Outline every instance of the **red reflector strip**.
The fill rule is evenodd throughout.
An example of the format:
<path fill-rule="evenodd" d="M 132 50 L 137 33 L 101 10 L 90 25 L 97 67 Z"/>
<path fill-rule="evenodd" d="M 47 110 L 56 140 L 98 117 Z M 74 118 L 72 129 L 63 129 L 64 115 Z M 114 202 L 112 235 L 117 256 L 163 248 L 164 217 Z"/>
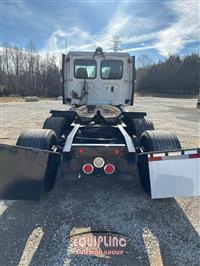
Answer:
<path fill-rule="evenodd" d="M 200 154 L 189 154 L 189 159 L 198 158 L 200 158 Z"/>
<path fill-rule="evenodd" d="M 158 161 L 162 160 L 162 157 L 160 156 L 156 156 L 158 157 L 149 157 L 148 160 L 151 161 Z"/>

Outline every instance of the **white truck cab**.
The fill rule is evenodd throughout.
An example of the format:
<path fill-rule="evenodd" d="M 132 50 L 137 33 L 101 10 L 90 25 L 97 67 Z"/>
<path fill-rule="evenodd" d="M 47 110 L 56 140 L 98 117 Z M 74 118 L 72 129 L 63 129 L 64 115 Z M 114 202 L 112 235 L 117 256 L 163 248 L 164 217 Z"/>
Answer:
<path fill-rule="evenodd" d="M 133 101 L 135 78 L 135 57 L 131 56 L 127 53 L 114 52 L 104 53 L 101 48 L 97 48 L 95 52 L 69 52 L 67 55 L 63 54 L 62 61 L 62 78 L 63 100 L 63 104 L 92 105 L 132 105 Z"/>

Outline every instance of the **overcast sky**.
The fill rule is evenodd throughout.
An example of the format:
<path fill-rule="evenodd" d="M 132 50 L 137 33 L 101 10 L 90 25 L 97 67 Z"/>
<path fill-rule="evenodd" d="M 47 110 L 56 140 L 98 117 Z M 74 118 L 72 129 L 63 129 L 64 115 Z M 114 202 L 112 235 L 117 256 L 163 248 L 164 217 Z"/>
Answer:
<path fill-rule="evenodd" d="M 101 1 L 60 1 L 22 0 L 15 1 L 3 0 L 1 4 L 1 25 L 2 37 L 0 41 L 25 46 L 31 39 L 39 51 L 61 52 L 65 47 L 67 38 L 68 50 L 93 50 L 98 46 L 102 46 L 105 51 L 112 47 L 112 39 L 113 35 L 119 35 L 121 40 L 120 47 L 122 50 L 130 52 L 137 55 L 146 54 L 155 59 L 168 56 L 171 53 L 188 54 L 194 51 L 199 51 L 199 46 L 200 4 L 199 0 L 191 1 L 167 1 L 163 0 L 159 1 Z"/>

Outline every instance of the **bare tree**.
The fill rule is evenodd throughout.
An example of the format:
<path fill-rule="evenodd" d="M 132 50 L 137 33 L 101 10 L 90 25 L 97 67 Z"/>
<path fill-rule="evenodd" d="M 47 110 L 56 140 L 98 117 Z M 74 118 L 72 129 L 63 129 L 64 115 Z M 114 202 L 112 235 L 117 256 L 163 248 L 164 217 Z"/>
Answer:
<path fill-rule="evenodd" d="M 149 66 L 153 64 L 153 60 L 147 55 L 140 55 L 137 60 L 137 67 L 139 68 L 143 68 Z"/>
<path fill-rule="evenodd" d="M 19 94 L 19 77 L 22 71 L 23 57 L 23 49 L 16 46 L 12 48 L 10 48 L 10 56 L 13 67 L 13 68 L 15 75 L 15 93 L 18 94 Z"/>

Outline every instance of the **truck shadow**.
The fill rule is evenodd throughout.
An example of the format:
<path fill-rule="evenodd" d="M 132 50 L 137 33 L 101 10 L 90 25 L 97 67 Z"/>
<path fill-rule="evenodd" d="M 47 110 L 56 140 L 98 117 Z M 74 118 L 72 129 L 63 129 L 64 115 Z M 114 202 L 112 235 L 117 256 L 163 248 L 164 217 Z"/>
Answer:
<path fill-rule="evenodd" d="M 0 217 L 0 237 L 1 241 L 0 248 L 0 265 L 19 265 L 20 263 L 24 265 L 62 265 L 65 263 L 68 265 L 94 265 L 100 263 L 104 265 L 150 265 L 155 246 L 160 256 L 157 261 L 152 261 L 158 263 L 160 259 L 164 265 L 200 265 L 200 240 L 197 233 L 181 208 L 175 199 L 159 200 L 152 200 L 144 194 L 137 181 L 134 184 L 124 185 L 113 180 L 90 180 L 90 182 L 84 182 L 80 180 L 79 182 L 72 184 L 65 183 L 59 184 L 60 180 L 52 192 L 42 198 L 40 202 L 29 202 L 17 201 L 7 208 Z M 92 232 L 97 230 L 111 231 L 127 235 L 127 247 L 119 248 L 125 252 L 121 255 L 101 256 L 94 256 L 76 255 L 76 250 L 74 249 L 70 240 L 70 236 L 82 232 Z M 100 247 L 103 253 L 108 249 L 101 244 Z M 154 257 L 159 255 L 154 253 Z"/>

